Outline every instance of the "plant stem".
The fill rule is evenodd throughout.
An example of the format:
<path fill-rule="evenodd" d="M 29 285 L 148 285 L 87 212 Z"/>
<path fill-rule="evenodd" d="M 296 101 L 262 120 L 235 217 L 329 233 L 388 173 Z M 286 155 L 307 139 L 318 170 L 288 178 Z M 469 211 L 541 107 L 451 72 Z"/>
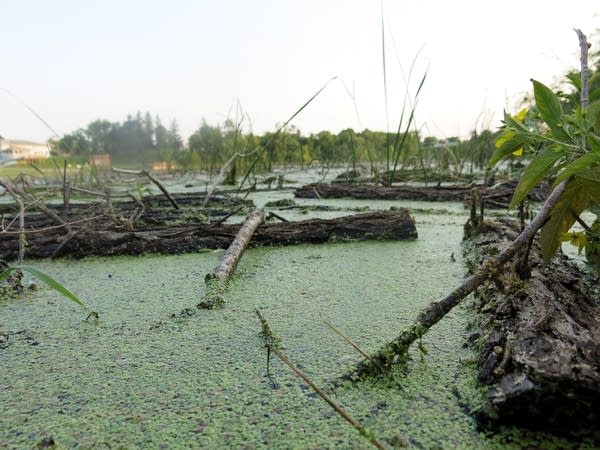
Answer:
<path fill-rule="evenodd" d="M 588 54 L 590 46 L 584 33 L 580 29 L 575 29 L 579 39 L 580 49 L 581 77 L 581 105 L 584 110 L 588 108 L 589 102 L 589 77 Z"/>

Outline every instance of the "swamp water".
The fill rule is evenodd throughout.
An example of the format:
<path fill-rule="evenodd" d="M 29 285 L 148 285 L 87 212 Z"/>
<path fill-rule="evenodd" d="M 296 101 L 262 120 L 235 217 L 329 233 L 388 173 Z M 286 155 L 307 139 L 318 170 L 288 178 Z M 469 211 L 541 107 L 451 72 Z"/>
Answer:
<path fill-rule="evenodd" d="M 422 341 L 429 354 L 423 357 L 414 348 L 407 375 L 394 374 L 401 388 L 389 382 L 368 381 L 331 388 L 328 382 L 349 371 L 360 357 L 323 323 L 328 319 L 369 352 L 398 334 L 428 301 L 439 298 L 460 281 L 466 271 L 461 261 L 462 226 L 467 217 L 459 204 L 434 205 L 411 202 L 381 202 L 381 208 L 409 205 L 415 209 L 419 240 L 402 242 L 363 242 L 250 249 L 245 253 L 226 299 L 227 307 L 180 320 L 170 320 L 169 315 L 196 304 L 204 292 L 203 276 L 214 269 L 222 252 L 166 256 L 104 258 L 35 262 L 36 266 L 61 280 L 101 316 L 97 323 L 84 322 L 85 315 L 76 305 L 44 287 L 17 300 L 3 300 L 0 304 L 0 331 L 21 332 L 10 336 L 9 345 L 0 351 L 0 448 L 31 448 L 51 436 L 59 448 L 239 448 L 366 449 L 371 445 L 279 361 L 272 357 L 269 371 L 278 388 L 274 389 L 266 374 L 266 351 L 260 338 L 260 325 L 254 311 L 259 307 L 275 333 L 282 338 L 285 354 L 350 413 L 389 446 L 404 445 L 419 448 L 554 448 L 567 442 L 512 430 L 493 436 L 479 432 L 468 410 L 483 399 L 475 380 L 475 369 L 467 363 L 473 355 L 463 345 L 471 312 L 460 305 L 426 335 Z M 327 203 L 344 208 L 373 206 L 373 202 L 337 201 Z M 287 217 L 298 213 L 292 210 L 280 212 Z M 345 212 L 326 212 L 331 217 Z"/>

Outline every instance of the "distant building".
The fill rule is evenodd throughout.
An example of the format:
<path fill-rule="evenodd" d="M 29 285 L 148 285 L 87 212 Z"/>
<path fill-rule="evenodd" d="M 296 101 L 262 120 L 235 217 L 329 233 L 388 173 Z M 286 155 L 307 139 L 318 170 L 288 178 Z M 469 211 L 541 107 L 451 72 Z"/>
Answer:
<path fill-rule="evenodd" d="M 19 140 L 10 140 L 0 137 L 0 160 L 8 161 L 11 160 L 29 160 L 27 161 L 46 159 L 50 157 L 50 151 L 48 145 L 29 141 Z"/>
<path fill-rule="evenodd" d="M 90 157 L 90 164 L 99 168 L 110 168 L 111 164 L 110 154 L 106 153 L 102 153 L 100 154 L 92 154 Z"/>

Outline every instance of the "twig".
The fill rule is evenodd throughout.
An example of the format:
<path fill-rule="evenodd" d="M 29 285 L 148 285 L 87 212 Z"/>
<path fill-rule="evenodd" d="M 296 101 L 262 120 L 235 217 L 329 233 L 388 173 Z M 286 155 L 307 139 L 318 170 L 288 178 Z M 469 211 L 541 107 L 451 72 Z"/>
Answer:
<path fill-rule="evenodd" d="M 215 181 L 206 195 L 201 206 L 204 208 L 212 196 L 219 183 L 221 183 L 225 177 L 228 167 L 238 158 L 244 158 L 252 155 L 256 153 L 260 150 L 262 150 L 262 147 L 259 147 L 247 153 L 235 152 L 229 159 L 222 167 Z"/>
<path fill-rule="evenodd" d="M 231 217 L 246 207 L 242 205 L 232 211 L 224 217 L 222 218 L 218 221 L 210 225 L 210 227 L 214 227 L 222 225 L 223 223 Z"/>
<path fill-rule="evenodd" d="M 370 431 L 365 428 L 326 393 L 321 389 L 304 373 L 291 362 L 279 349 L 281 340 L 271 330 L 267 322 L 258 309 L 254 311 L 258 317 L 261 324 L 261 335 L 267 348 L 273 353 L 310 387 L 311 389 L 325 401 L 345 420 L 364 437 L 370 441 L 376 448 L 385 450 L 387 447 L 376 438 Z"/>
<path fill-rule="evenodd" d="M 83 228 L 82 228 L 75 230 L 71 230 L 69 233 L 59 245 L 53 252 L 50 256 L 50 259 L 53 259 L 59 256 L 60 252 L 68 242 L 69 242 L 74 238 L 82 231 L 83 231 Z"/>
<path fill-rule="evenodd" d="M 138 171 L 136 170 L 122 169 L 113 167 L 112 170 L 117 173 L 132 174 L 141 176 L 145 176 L 158 187 L 168 200 L 175 209 L 180 209 L 180 207 L 175 199 L 164 186 L 161 182 L 146 170 L 144 169 Z"/>
<path fill-rule="evenodd" d="M 22 201 L 13 190 L 10 186 L 4 185 L 5 188 L 17 203 L 19 207 L 19 231 L 17 232 L 19 236 L 19 248 L 17 260 L 17 264 L 21 265 L 23 263 L 24 255 L 26 240 L 24 230 L 25 225 L 24 218 L 25 209 L 24 205 Z"/>
<path fill-rule="evenodd" d="M 379 368 L 382 373 L 386 371 L 378 363 L 375 359 L 372 358 L 369 354 L 364 351 L 355 343 L 347 336 L 330 322 L 328 320 L 323 322 L 330 328 L 352 347 L 364 357 L 370 361 L 375 366 Z"/>
<path fill-rule="evenodd" d="M 289 223 L 289 220 L 286 219 L 278 214 L 271 211 L 268 214 L 268 218 L 274 217 L 283 222 Z"/>
<path fill-rule="evenodd" d="M 39 201 L 41 199 L 35 199 L 31 196 L 23 191 L 19 189 L 15 186 L 10 187 L 9 185 L 0 180 L 0 186 L 4 187 L 7 191 L 10 188 L 20 197 L 24 199 L 28 202 L 35 205 L 35 207 L 39 209 L 59 224 L 63 226 L 67 229 L 69 229 L 67 223 L 53 211 L 46 206 L 43 202 Z"/>
<path fill-rule="evenodd" d="M 60 225 L 52 226 L 38 229 L 28 230 L 23 230 L 22 233 L 25 234 L 30 234 L 41 233 L 52 230 L 66 227 L 67 225 L 69 226 L 74 225 L 85 222 L 89 222 L 103 217 L 107 216 L 107 214 L 103 214 L 92 217 L 78 220 L 67 223 Z M 0 234 L 20 234 L 22 231 L 15 231 L 1 230 Z"/>

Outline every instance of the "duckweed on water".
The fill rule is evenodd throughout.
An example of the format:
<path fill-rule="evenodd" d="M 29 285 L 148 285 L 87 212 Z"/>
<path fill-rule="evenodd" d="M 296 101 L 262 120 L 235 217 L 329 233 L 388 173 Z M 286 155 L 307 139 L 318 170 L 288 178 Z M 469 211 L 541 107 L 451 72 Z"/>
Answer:
<path fill-rule="evenodd" d="M 204 293 L 204 274 L 216 267 L 218 252 L 176 256 L 128 257 L 38 263 L 41 269 L 58 277 L 101 316 L 97 323 L 84 322 L 82 312 L 45 287 L 20 299 L 0 302 L 0 331 L 21 331 L 0 354 L 0 448 L 30 448 L 49 437 L 65 448 L 123 447 L 128 448 L 366 448 L 370 445 L 278 361 L 271 361 L 271 373 L 280 388 L 274 391 L 266 374 L 266 355 L 254 310 L 260 307 L 281 339 L 288 357 L 366 427 L 387 443 L 425 448 L 519 448 L 524 435 L 514 429 L 493 438 L 479 432 L 467 409 L 482 397 L 475 381 L 475 371 L 460 363 L 472 356 L 463 346 L 468 312 L 459 306 L 422 339 L 430 354 L 421 362 L 415 349 L 407 375 L 394 374 L 401 387 L 387 381 L 369 381 L 327 389 L 328 383 L 351 368 L 359 356 L 323 324 L 328 319 L 368 352 L 406 327 L 425 303 L 441 296 L 464 276 L 461 262 L 451 262 L 450 253 L 459 256 L 462 225 L 431 223 L 419 227 L 420 240 L 405 242 L 372 242 L 252 249 L 244 255 L 227 296 L 227 308 L 203 312 L 185 320 L 170 320 L 169 315 L 197 303 Z M 553 442 L 535 435 L 537 447 Z M 167 326 L 152 326 L 163 319 Z"/>

